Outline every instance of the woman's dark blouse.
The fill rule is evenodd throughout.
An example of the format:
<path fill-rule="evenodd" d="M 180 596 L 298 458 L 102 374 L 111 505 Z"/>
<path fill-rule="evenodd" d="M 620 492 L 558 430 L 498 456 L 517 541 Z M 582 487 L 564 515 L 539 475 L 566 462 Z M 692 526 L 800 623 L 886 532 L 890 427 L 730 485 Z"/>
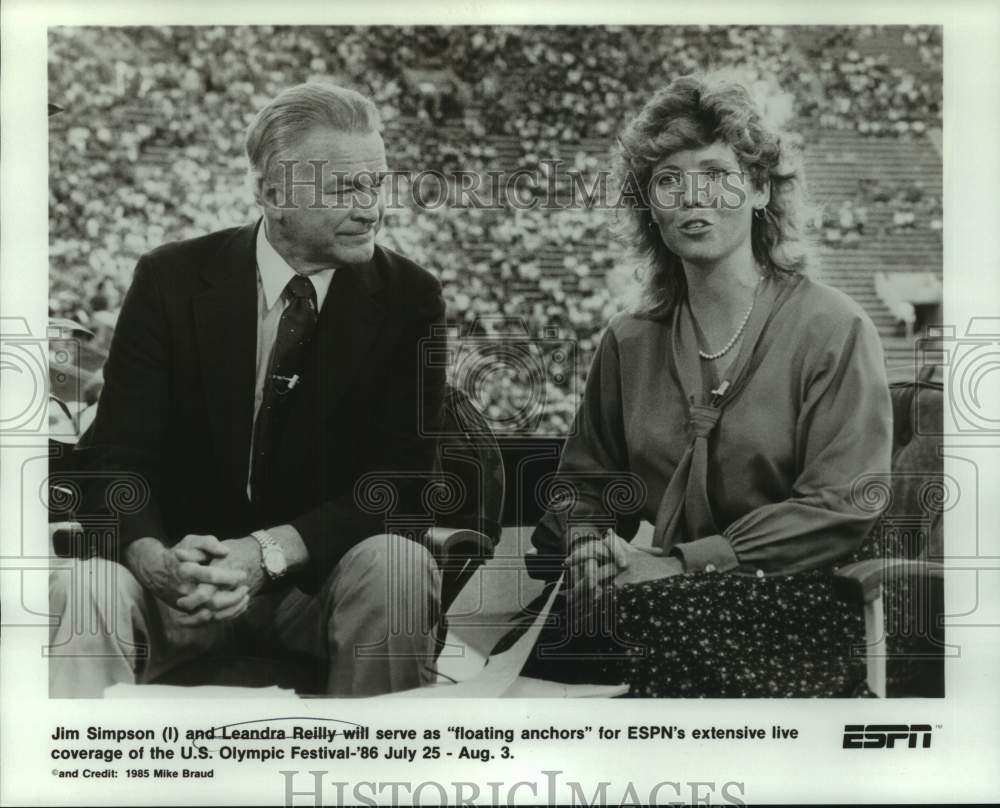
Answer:
<path fill-rule="evenodd" d="M 709 441 L 707 488 L 709 504 L 720 534 L 679 537 L 674 549 L 683 559 L 686 571 L 737 569 L 760 575 L 783 575 L 829 565 L 855 551 L 879 515 L 865 497 L 866 484 L 888 479 L 891 444 L 891 406 L 879 334 L 860 306 L 844 294 L 802 275 L 767 281 L 778 285 L 776 308 L 754 352 L 746 385 L 728 402 Z M 673 324 L 621 313 L 610 321 L 589 374 L 582 404 L 561 461 L 559 474 L 578 481 L 580 500 L 572 512 L 576 524 L 586 521 L 588 513 L 607 515 L 601 486 L 585 482 L 612 471 L 628 471 L 640 478 L 645 488 L 644 502 L 632 519 L 619 520 L 619 533 L 631 539 L 641 519 L 654 523 L 661 497 L 688 443 L 685 426 L 688 414 L 672 346 Z M 556 537 L 565 544 L 566 521 L 549 513 L 534 538 L 542 549 Z M 709 390 L 715 380 L 705 375 L 703 387 Z"/>

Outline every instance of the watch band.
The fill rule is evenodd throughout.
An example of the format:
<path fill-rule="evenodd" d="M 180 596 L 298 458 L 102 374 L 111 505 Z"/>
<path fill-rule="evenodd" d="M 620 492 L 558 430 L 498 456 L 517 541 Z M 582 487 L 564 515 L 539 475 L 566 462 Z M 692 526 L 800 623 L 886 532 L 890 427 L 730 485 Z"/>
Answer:
<path fill-rule="evenodd" d="M 256 530 L 250 534 L 259 544 L 261 552 L 261 567 L 270 580 L 275 581 L 283 577 L 286 571 L 284 563 L 279 571 L 272 571 L 267 564 L 267 555 L 273 552 L 279 554 L 284 562 L 284 551 L 272 535 L 265 530 Z"/>

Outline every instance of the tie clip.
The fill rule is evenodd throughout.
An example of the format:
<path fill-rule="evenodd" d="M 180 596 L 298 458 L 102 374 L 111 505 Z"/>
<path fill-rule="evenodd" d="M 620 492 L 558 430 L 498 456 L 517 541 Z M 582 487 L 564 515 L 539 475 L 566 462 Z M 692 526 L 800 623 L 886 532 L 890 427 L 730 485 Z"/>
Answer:
<path fill-rule="evenodd" d="M 299 375 L 295 374 L 290 377 L 287 377 L 273 374 L 271 378 L 275 380 L 279 380 L 286 383 L 286 389 L 282 392 L 289 392 L 297 385 L 300 379 Z"/>

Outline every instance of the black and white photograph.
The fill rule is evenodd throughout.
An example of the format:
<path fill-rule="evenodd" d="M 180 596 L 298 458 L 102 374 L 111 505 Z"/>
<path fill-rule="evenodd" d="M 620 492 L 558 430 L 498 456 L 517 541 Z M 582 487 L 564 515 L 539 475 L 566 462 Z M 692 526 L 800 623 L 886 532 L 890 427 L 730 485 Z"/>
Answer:
<path fill-rule="evenodd" d="M 50 155 L 50 316 L 88 333 L 66 414 L 82 434 L 65 459 L 68 486 L 76 469 L 90 473 L 68 495 L 49 499 L 54 520 L 96 518 L 109 546 L 54 579 L 51 696 L 99 696 L 116 684 L 171 682 L 256 686 L 270 677 L 310 693 L 361 697 L 437 685 L 439 625 L 454 605 L 454 623 L 497 623 L 530 607 L 530 567 L 562 589 L 526 669 L 533 679 L 628 685 L 627 695 L 653 697 L 942 696 L 944 676 L 927 656 L 942 640 L 916 631 L 931 624 L 941 545 L 940 387 L 921 347 L 928 325 L 941 322 L 941 30 L 932 26 L 802 27 L 747 26 L 247 27 L 51 28 L 49 41 Z M 889 562 L 898 570 L 880 611 L 872 608 L 870 576 Z M 454 514 L 475 539 L 434 545 Z M 62 526 L 67 545 L 98 546 L 95 540 Z M 868 648 L 897 652 L 865 669 Z M 82 182 L 105 190 L 81 200 Z M 888 366 L 904 381 L 890 388 Z"/>
<path fill-rule="evenodd" d="M 981 677 L 999 661 L 995 511 L 997 309 L 991 260 L 1000 256 L 990 203 L 971 205 L 952 180 L 979 175 L 978 202 L 1000 173 L 994 153 L 957 153 L 951 137 L 976 126 L 953 110 L 995 112 L 996 77 L 971 90 L 970 57 L 934 15 L 834 15 L 836 21 L 739 15 L 702 22 L 649 11 L 625 19 L 372 15 L 371 23 L 308 7 L 291 22 L 160 13 L 83 20 L 68 13 L 35 25 L 30 67 L 39 78 L 30 145 L 36 186 L 28 196 L 33 299 L 8 297 L 4 309 L 4 570 L 4 682 L 26 654 L 34 672 L 5 696 L 40 705 L 30 760 L 55 802 L 262 801 L 271 804 L 518 804 L 526 802 L 724 804 L 945 799 L 990 793 L 985 781 L 926 784 L 918 778 L 963 753 L 974 771 L 997 747 L 991 734 L 966 754 L 967 714 L 989 723 L 998 698 Z M 916 777 L 889 785 L 848 778 L 868 765 Z M 17 180 L 4 173 L 4 241 L 19 240 L 11 204 Z M 5 775 L 26 718 L 4 719 Z M 6 293 L 28 261 L 7 251 L 1 275 Z M 819 754 L 839 773 L 821 787 L 807 772 Z M 969 5 L 996 30 L 997 14 Z"/>

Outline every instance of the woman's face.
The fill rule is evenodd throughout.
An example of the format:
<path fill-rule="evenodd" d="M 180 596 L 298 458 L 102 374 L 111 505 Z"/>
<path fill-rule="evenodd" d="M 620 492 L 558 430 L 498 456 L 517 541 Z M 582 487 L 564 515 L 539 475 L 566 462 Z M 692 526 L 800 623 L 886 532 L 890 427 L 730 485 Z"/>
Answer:
<path fill-rule="evenodd" d="M 677 151 L 662 159 L 654 169 L 649 190 L 652 217 L 666 246 L 687 264 L 702 266 L 713 266 L 742 249 L 749 250 L 753 210 L 766 204 L 769 198 L 767 189 L 755 190 L 748 172 L 744 171 L 733 149 L 724 143 L 716 142 L 708 146 Z"/>

